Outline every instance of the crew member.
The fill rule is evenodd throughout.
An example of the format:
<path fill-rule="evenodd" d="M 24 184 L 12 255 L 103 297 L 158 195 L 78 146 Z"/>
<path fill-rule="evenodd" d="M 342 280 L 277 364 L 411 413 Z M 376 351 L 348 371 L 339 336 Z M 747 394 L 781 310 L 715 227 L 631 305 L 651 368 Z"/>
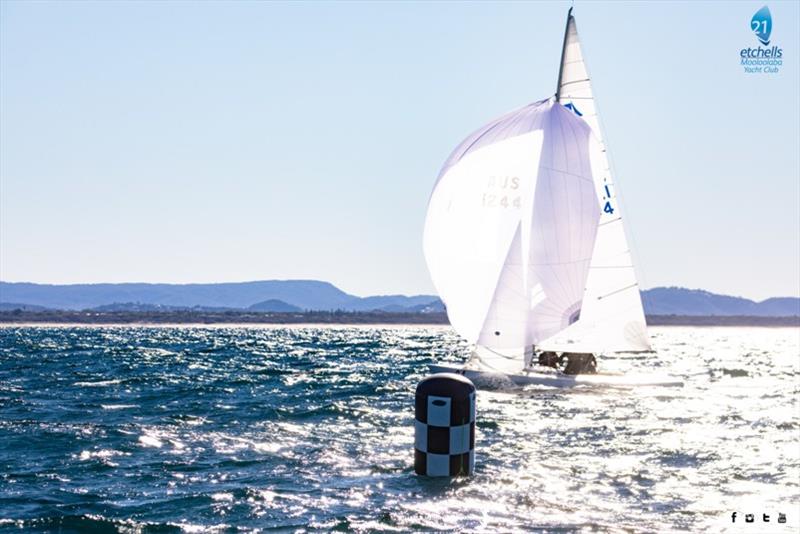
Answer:
<path fill-rule="evenodd" d="M 596 359 L 592 353 L 563 353 L 559 361 L 560 364 L 564 365 L 563 370 L 564 374 L 570 375 L 587 374 L 597 374 Z"/>
<path fill-rule="evenodd" d="M 542 366 L 550 367 L 556 369 L 558 369 L 559 358 L 555 352 L 550 351 L 540 352 L 538 359 L 538 364 Z"/>

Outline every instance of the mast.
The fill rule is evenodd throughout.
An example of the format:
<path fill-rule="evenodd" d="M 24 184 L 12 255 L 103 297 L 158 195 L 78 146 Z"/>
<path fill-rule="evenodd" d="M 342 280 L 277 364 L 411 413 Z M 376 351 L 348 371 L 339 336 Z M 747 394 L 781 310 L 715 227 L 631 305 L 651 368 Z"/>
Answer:
<path fill-rule="evenodd" d="M 557 86 L 556 96 L 556 100 L 560 102 L 561 98 L 561 93 L 562 81 L 564 65 L 565 53 L 567 44 L 569 29 L 570 22 L 574 20 L 571 14 L 573 8 L 571 7 L 569 8 L 565 26 L 564 37 L 562 47 L 561 61 L 560 62 Z"/>

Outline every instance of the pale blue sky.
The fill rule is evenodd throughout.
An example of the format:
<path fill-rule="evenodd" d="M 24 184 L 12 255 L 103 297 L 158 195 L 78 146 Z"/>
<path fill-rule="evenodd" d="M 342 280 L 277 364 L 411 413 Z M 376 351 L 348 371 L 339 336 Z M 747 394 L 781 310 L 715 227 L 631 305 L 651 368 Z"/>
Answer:
<path fill-rule="evenodd" d="M 565 15 L 570 3 L 309 3 L 3 2 L 0 14 L 0 280 L 58 283 L 111 281 L 200 282 L 287 278 L 323 278 L 354 294 L 433 292 L 420 246 L 427 201 L 435 177 L 452 148 L 470 132 L 499 114 L 554 93 Z M 679 285 L 756 298 L 800 294 L 800 13 L 796 2 L 768 2 L 773 18 L 772 43 L 784 49 L 784 64 L 779 75 L 746 75 L 738 62 L 740 49 L 759 45 L 749 29 L 750 16 L 764 3 L 609 3 L 577 1 L 575 13 L 611 151 L 643 286 Z"/>

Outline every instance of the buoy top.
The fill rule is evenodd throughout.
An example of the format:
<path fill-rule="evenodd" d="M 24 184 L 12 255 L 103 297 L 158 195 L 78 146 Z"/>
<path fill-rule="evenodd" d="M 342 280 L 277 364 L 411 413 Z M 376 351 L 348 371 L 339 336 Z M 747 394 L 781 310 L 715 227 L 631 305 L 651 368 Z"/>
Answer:
<path fill-rule="evenodd" d="M 453 373 L 437 373 L 426 378 L 419 382 L 416 389 L 416 396 L 422 396 L 433 395 L 450 397 L 456 399 L 467 399 L 476 389 L 473 383 L 465 376 Z"/>

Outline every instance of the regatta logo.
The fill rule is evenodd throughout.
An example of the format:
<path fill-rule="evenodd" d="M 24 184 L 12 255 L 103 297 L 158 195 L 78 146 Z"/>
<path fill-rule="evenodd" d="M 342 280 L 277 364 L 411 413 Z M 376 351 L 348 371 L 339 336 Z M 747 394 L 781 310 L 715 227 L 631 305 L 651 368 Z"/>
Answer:
<path fill-rule="evenodd" d="M 769 45 L 769 39 L 772 29 L 772 21 L 771 14 L 767 6 L 764 6 L 754 14 L 751 20 L 751 28 L 754 33 L 761 44 L 765 46 Z"/>
<path fill-rule="evenodd" d="M 783 49 L 774 45 L 766 49 L 761 46 L 754 48 L 745 48 L 740 50 L 740 64 L 744 69 L 744 73 L 755 74 L 773 74 L 778 73 L 782 63 Z M 769 8 L 765 5 L 754 14 L 750 21 L 750 28 L 761 45 L 769 46 L 771 33 L 773 28 L 772 17 Z"/>

